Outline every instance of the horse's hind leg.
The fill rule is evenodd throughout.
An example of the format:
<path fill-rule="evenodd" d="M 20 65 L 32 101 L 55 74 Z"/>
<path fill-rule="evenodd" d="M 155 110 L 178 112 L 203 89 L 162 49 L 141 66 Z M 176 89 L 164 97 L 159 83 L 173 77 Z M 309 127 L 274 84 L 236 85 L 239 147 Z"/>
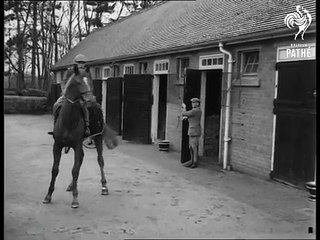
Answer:
<path fill-rule="evenodd" d="M 100 136 L 94 139 L 98 156 L 97 157 L 98 163 L 100 168 L 101 176 L 101 181 L 102 187 L 101 194 L 103 195 L 107 195 L 109 194 L 107 186 L 107 182 L 105 177 L 104 168 L 103 148 L 103 140 L 102 136 Z"/>
<path fill-rule="evenodd" d="M 59 172 L 59 167 L 61 156 L 62 147 L 57 145 L 56 142 L 53 147 L 53 151 L 54 159 L 52 170 L 52 175 L 50 184 L 48 192 L 43 202 L 45 204 L 50 203 L 51 201 L 51 197 L 54 190 L 56 178 Z"/>
<path fill-rule="evenodd" d="M 74 148 L 74 164 L 72 170 L 72 177 L 73 177 L 72 181 L 72 185 L 73 199 L 71 207 L 73 208 L 77 208 L 79 207 L 78 196 L 78 192 L 77 185 L 80 169 L 83 161 L 84 153 L 82 147 L 82 141 L 79 145 Z"/>

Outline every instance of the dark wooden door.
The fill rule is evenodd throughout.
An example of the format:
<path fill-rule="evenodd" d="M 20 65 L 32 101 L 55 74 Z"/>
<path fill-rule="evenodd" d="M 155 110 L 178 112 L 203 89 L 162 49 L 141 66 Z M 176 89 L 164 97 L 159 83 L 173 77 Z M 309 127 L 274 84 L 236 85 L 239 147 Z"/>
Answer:
<path fill-rule="evenodd" d="M 195 97 L 199 98 L 200 100 L 201 79 L 201 72 L 202 71 L 198 70 L 187 69 L 186 74 L 186 78 L 183 101 L 186 105 L 187 110 L 190 110 L 192 107 L 190 100 Z M 188 121 L 183 119 L 182 124 L 182 129 L 181 150 L 181 160 L 180 158 L 181 163 L 184 163 L 190 160 L 189 142 L 188 135 Z"/>
<path fill-rule="evenodd" d="M 152 94 L 152 83 L 153 75 L 142 75 L 124 75 L 124 91 L 123 114 L 123 139 L 147 144 L 151 143 L 151 120 Z"/>
<path fill-rule="evenodd" d="M 158 139 L 163 140 L 165 139 L 166 133 L 166 129 L 167 109 L 167 75 L 160 75 L 159 78 L 159 91 L 158 118 Z"/>
<path fill-rule="evenodd" d="M 295 184 L 300 184 L 314 179 L 314 174 L 316 147 L 316 99 L 315 97 L 316 81 L 315 75 L 316 67 L 315 61 L 303 61 L 305 62 L 283 63 L 277 65 L 278 71 L 278 93 L 277 98 L 274 102 L 274 112 L 276 116 L 275 143 L 274 162 L 274 167 L 273 176 Z"/>
<path fill-rule="evenodd" d="M 102 102 L 102 80 L 95 80 L 91 81 L 93 82 L 94 89 L 94 93 L 92 93 L 96 96 L 96 100 L 101 106 Z"/>
<path fill-rule="evenodd" d="M 123 78 L 117 77 L 119 78 L 108 78 L 107 81 L 107 91 L 106 98 L 107 96 L 106 107 L 106 121 L 110 127 L 114 130 L 120 135 L 122 134 L 121 124 L 122 122 L 122 100 L 123 82 Z"/>

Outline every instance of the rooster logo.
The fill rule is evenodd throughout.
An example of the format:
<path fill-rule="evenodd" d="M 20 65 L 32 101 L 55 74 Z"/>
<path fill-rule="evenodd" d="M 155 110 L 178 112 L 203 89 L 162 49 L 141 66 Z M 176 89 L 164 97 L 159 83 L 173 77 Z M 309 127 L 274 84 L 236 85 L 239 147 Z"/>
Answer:
<path fill-rule="evenodd" d="M 287 26 L 289 28 L 297 27 L 300 29 L 299 30 L 295 35 L 294 41 L 301 32 L 301 39 L 304 40 L 304 34 L 309 26 L 310 26 L 312 19 L 311 14 L 305 9 L 299 5 L 297 6 L 296 7 L 296 12 L 291 13 L 287 14 L 285 18 L 284 17 L 284 22 Z"/>

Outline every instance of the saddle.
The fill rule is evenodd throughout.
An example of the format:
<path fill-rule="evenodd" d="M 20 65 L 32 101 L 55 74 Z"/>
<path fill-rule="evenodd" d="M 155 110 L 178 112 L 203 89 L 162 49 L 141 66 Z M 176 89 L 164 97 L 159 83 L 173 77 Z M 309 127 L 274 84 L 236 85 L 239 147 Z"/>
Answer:
<path fill-rule="evenodd" d="M 90 106 L 88 107 L 89 115 L 89 128 L 92 135 L 102 132 L 104 123 L 103 117 L 103 113 L 100 104 L 96 102 L 91 102 Z M 62 105 L 60 103 L 60 105 L 53 109 L 54 121 L 55 123 L 58 118 L 60 110 Z M 53 135 L 53 132 L 51 131 L 47 133 L 50 135 Z"/>

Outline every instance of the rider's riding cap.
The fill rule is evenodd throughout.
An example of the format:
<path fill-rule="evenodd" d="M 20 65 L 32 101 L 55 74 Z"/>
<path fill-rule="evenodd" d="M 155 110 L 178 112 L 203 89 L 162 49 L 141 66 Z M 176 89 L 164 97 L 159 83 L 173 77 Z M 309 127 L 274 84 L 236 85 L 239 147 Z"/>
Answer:
<path fill-rule="evenodd" d="M 81 54 L 79 54 L 74 58 L 74 62 L 77 63 L 86 63 L 88 61 L 87 57 Z"/>

